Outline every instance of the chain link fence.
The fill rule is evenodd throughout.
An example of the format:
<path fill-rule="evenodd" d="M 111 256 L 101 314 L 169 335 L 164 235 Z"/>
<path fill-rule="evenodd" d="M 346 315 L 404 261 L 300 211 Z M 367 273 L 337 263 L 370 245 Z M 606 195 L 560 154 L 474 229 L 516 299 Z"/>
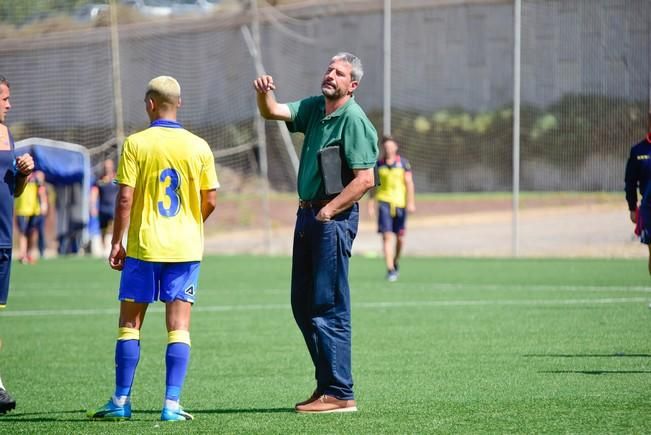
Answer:
<path fill-rule="evenodd" d="M 97 164 L 105 157 L 116 157 L 116 119 L 122 118 L 125 135 L 147 126 L 142 99 L 146 82 L 155 75 L 173 74 L 182 84 L 184 104 L 180 117 L 185 126 L 202 136 L 213 146 L 225 193 L 248 193 L 254 200 L 262 195 L 260 171 L 266 167 L 272 192 L 293 192 L 295 184 L 294 153 L 300 153 L 300 137 L 289 138 L 280 125 L 267 123 L 264 145 L 255 127 L 256 107 L 251 82 L 256 75 L 256 64 L 275 77 L 278 100 L 289 101 L 320 93 L 320 78 L 331 55 L 341 50 L 352 51 L 363 60 L 366 72 L 356 96 L 382 134 L 383 98 L 387 91 L 383 84 L 383 20 L 384 0 L 293 3 L 275 6 L 262 2 L 256 8 L 249 2 L 227 2 L 213 11 L 160 18 L 142 17 L 125 6 L 118 7 L 117 39 L 111 37 L 110 17 L 103 11 L 92 21 L 79 23 L 70 7 L 56 23 L 12 24 L 6 18 L 1 26 L 0 71 L 11 80 L 14 105 L 9 121 L 16 139 L 37 136 L 79 143 L 89 148 Z M 645 135 L 650 102 L 651 6 L 648 0 L 522 0 L 521 187 L 524 191 L 557 192 L 620 192 L 623 187 L 623 170 L 629 147 Z M 417 192 L 424 193 L 510 192 L 513 184 L 513 0 L 393 0 L 391 12 L 391 132 L 401 144 L 401 151 L 413 163 Z M 253 216 L 247 223 L 258 228 L 262 218 Z M 259 24 L 259 51 L 255 45 L 255 24 Z M 116 106 L 116 83 L 123 97 Z M 52 2 L 42 2 L 44 9 L 53 10 Z"/>

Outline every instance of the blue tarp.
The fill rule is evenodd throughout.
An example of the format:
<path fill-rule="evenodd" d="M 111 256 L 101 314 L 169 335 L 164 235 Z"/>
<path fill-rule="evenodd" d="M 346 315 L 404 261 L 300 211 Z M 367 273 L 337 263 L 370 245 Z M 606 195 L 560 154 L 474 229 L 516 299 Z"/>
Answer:
<path fill-rule="evenodd" d="M 80 145 L 66 142 L 40 138 L 30 138 L 16 142 L 16 151 L 17 155 L 27 152 L 31 154 L 35 162 L 35 169 L 43 171 L 47 182 L 54 185 L 68 185 L 76 183 L 81 183 L 85 191 L 89 191 L 92 175 L 89 153 L 87 149 Z"/>
<path fill-rule="evenodd" d="M 59 236 L 77 231 L 79 227 L 83 228 L 81 242 L 85 243 L 88 239 L 87 225 L 89 218 L 89 196 L 92 174 L 88 149 L 80 145 L 66 142 L 40 138 L 30 138 L 16 142 L 16 154 L 20 155 L 26 152 L 32 155 L 35 162 L 35 169 L 43 172 L 47 182 L 55 186 L 57 191 L 57 210 L 58 218 L 57 222 Z"/>

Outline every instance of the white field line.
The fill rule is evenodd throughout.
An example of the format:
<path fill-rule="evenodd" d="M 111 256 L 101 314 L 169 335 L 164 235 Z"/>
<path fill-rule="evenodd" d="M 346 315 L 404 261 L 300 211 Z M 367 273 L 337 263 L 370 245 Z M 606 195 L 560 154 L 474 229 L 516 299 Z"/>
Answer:
<path fill-rule="evenodd" d="M 420 285 L 411 285 L 404 287 L 398 287 L 398 290 L 414 291 L 421 290 L 447 291 L 464 290 L 491 291 L 511 291 L 534 292 L 614 292 L 651 293 L 651 286 L 596 286 L 574 285 L 555 285 L 543 284 L 539 285 L 519 284 L 475 284 L 443 283 L 433 283 L 430 285 L 426 284 Z"/>
<path fill-rule="evenodd" d="M 399 284 L 394 286 L 397 291 L 424 291 L 428 290 L 437 291 L 471 290 L 484 291 L 500 291 L 545 292 L 614 292 L 651 293 L 651 286 L 608 286 L 576 285 L 555 285 L 543 284 L 539 285 L 521 284 L 483 284 L 461 283 L 434 283 L 412 284 L 404 286 Z M 114 289 L 101 285 L 86 285 L 82 287 L 60 286 L 45 286 L 30 283 L 26 285 L 12 286 L 11 297 L 18 296 L 32 296 L 36 294 L 46 294 L 53 297 L 53 293 L 65 290 L 72 292 L 86 292 L 90 290 L 103 290 L 117 293 L 117 283 Z M 289 292 L 289 282 L 287 288 L 250 289 L 257 293 L 272 294 Z M 201 293 L 219 293 L 225 289 L 200 287 Z M 352 291 L 354 292 L 356 287 L 364 289 L 364 285 L 353 285 Z M 24 290 L 29 293 L 20 293 Z"/>
<path fill-rule="evenodd" d="M 531 300 L 434 300 L 412 301 L 374 302 L 361 302 L 353 304 L 354 308 L 363 308 L 372 309 L 381 308 L 426 307 L 452 307 L 475 306 L 553 306 L 586 305 L 621 304 L 638 303 L 646 303 L 648 298 L 637 297 L 633 298 L 613 298 L 579 299 Z M 104 315 L 117 315 L 118 307 L 110 309 L 47 310 L 34 310 L 8 311 L 0 313 L 0 317 L 24 317 L 47 316 L 81 316 Z M 249 304 L 243 305 L 199 306 L 192 309 L 194 313 L 210 312 L 247 311 L 280 310 L 290 310 L 289 304 Z M 159 305 L 149 308 L 148 312 L 164 312 L 164 307 Z"/>

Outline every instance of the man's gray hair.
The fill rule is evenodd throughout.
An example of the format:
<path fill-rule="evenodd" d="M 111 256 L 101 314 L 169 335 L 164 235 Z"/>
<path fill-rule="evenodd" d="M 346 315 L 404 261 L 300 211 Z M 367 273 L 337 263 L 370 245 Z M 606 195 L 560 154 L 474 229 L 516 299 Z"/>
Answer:
<path fill-rule="evenodd" d="M 0 85 L 4 84 L 5 85 L 9 88 L 10 88 L 9 82 L 8 81 L 4 75 L 0 74 Z"/>
<path fill-rule="evenodd" d="M 348 63 L 352 66 L 351 75 L 352 80 L 355 81 L 360 82 L 364 74 L 363 67 L 361 60 L 356 56 L 348 52 L 340 52 L 335 55 L 330 61 L 342 60 Z"/>

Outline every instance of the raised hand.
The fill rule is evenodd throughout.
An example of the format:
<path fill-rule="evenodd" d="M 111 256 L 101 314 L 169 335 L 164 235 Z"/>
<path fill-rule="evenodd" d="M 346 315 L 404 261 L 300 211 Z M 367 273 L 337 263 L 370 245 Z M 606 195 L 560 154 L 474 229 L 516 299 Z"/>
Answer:
<path fill-rule="evenodd" d="M 261 94 L 265 94 L 270 91 L 272 91 L 276 89 L 275 85 L 273 81 L 273 77 L 269 75 L 264 75 L 257 78 L 253 81 L 253 85 L 256 91 Z"/>

